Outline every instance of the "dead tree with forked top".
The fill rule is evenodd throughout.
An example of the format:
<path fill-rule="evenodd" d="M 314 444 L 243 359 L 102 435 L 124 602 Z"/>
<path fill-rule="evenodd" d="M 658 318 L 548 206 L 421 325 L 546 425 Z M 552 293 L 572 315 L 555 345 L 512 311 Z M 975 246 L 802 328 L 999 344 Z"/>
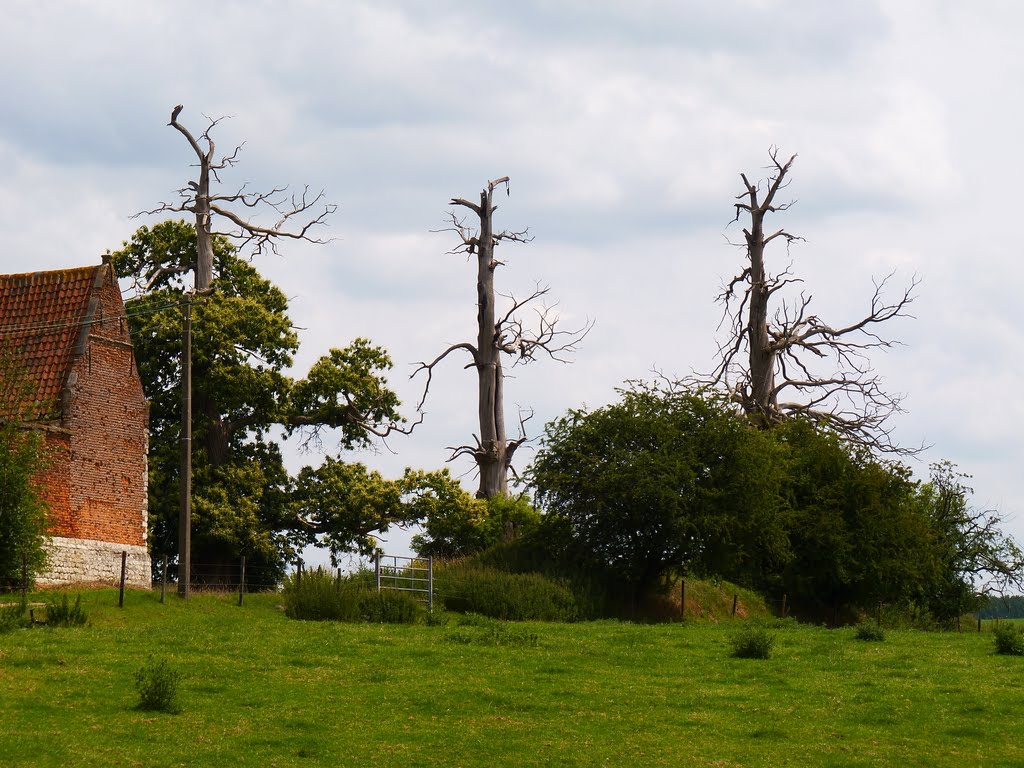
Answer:
<path fill-rule="evenodd" d="M 729 281 L 718 298 L 724 306 L 723 324 L 729 324 L 729 338 L 719 348 L 719 364 L 706 383 L 725 386 L 744 413 L 764 427 L 794 416 L 806 417 L 854 442 L 875 451 L 900 455 L 916 451 L 899 446 L 891 438 L 890 415 L 901 411 L 901 396 L 885 391 L 867 356 L 870 350 L 892 348 L 899 343 L 879 335 L 878 325 L 905 315 L 919 281 L 916 277 L 892 300 L 883 295 L 892 274 L 875 282 L 868 313 L 854 322 L 838 326 L 827 323 L 810 310 L 812 295 L 801 292 L 796 298 L 785 298 L 781 292 L 788 286 L 803 282 L 787 269 L 773 275 L 765 264 L 766 248 L 775 241 L 789 245 L 802 239 L 781 228 L 771 233 L 764 228 L 767 216 L 787 210 L 794 202 L 778 202 L 778 195 L 788 184 L 788 176 L 796 155 L 782 163 L 775 148 L 770 151 L 769 179 L 753 184 L 741 173 L 744 189 L 736 198 L 734 221 L 742 221 L 746 259 L 743 270 Z"/>
<path fill-rule="evenodd" d="M 316 227 L 323 225 L 337 206 L 323 202 L 323 192 L 311 194 L 307 185 L 300 194 L 288 194 L 287 187 L 277 187 L 265 192 L 247 191 L 245 183 L 232 192 L 211 191 L 211 181 L 220 183 L 219 173 L 236 165 L 242 145 L 235 146 L 231 153 L 218 157 L 212 131 L 224 118 L 208 119 L 208 124 L 198 138 L 177 120 L 184 106 L 178 105 L 172 111 L 169 125 L 184 136 L 197 158 L 198 176 L 178 191 L 179 201 L 175 203 L 164 202 L 156 208 L 136 215 L 170 212 L 188 213 L 194 216 L 197 239 L 195 263 L 183 265 L 153 265 L 148 288 L 164 275 L 193 271 L 195 275 L 195 290 L 201 293 L 209 290 L 213 279 L 214 257 L 213 238 L 218 235 L 226 237 L 242 250 L 251 249 L 255 254 L 268 250 L 277 253 L 277 242 L 283 238 L 319 243 L 327 242 L 312 234 Z M 261 210 L 272 210 L 278 220 L 272 225 L 266 226 L 255 223 L 251 216 Z"/>
<path fill-rule="evenodd" d="M 505 422 L 503 354 L 513 359 L 513 365 L 530 363 L 540 354 L 564 362 L 590 330 L 592 323 L 588 322 L 581 328 L 567 331 L 559 329 L 559 317 L 555 307 L 542 301 L 550 289 L 538 286 L 524 299 L 507 294 L 508 306 L 502 313 L 497 310 L 494 282 L 495 269 L 505 263 L 495 258 L 494 250 L 501 242 L 529 242 L 528 230 L 496 232 L 493 227 L 493 214 L 497 207 L 492 202 L 494 189 L 504 184 L 508 192 L 509 177 L 489 181 L 481 192 L 479 203 L 454 197 L 449 204 L 470 210 L 478 225 L 475 229 L 453 211 L 450 215 L 450 227 L 444 230 L 456 233 L 460 241 L 452 253 L 461 252 L 475 258 L 477 266 L 477 341 L 452 344 L 432 361 L 419 363 L 414 376 L 423 371 L 426 375 L 424 400 L 428 393 L 434 367 L 456 350 L 469 353 L 471 361 L 467 366 L 477 370 L 479 434 L 475 436 L 475 444 L 452 447 L 451 460 L 464 455 L 473 456 L 479 472 L 478 497 L 487 498 L 508 494 L 508 476 L 515 452 L 526 440 L 523 425 L 528 416 L 519 415 L 520 435 L 515 439 L 508 439 Z M 519 311 L 540 300 L 542 305 L 534 307 L 535 321 L 532 325 L 523 321 Z"/>

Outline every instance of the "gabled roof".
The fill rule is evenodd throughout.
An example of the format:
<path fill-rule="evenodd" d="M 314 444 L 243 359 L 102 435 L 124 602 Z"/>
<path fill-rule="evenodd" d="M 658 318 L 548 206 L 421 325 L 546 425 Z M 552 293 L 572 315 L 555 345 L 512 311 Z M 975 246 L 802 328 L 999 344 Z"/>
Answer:
<path fill-rule="evenodd" d="M 109 265 L 102 264 L 71 269 L 8 275 L 0 275 L 0 354 L 23 367 L 34 390 L 35 412 L 41 404 L 51 416 L 59 412 L 60 401 L 70 365 L 83 333 L 87 332 L 93 292 L 111 273 Z M 22 397 L 9 385 L 0 390 L 0 415 L 9 415 L 32 404 L 28 402 L 16 402 Z"/>

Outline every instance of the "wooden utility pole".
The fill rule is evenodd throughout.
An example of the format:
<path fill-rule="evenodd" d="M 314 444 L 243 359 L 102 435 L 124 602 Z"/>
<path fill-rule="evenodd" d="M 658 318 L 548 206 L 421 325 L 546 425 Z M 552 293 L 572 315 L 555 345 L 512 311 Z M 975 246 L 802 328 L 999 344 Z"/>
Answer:
<path fill-rule="evenodd" d="M 178 595 L 186 600 L 190 597 L 191 521 L 191 467 L 192 441 L 191 418 L 191 296 L 186 293 L 183 315 L 183 331 L 182 372 L 181 380 L 182 388 L 181 458 L 180 475 L 179 548 L 178 559 Z"/>

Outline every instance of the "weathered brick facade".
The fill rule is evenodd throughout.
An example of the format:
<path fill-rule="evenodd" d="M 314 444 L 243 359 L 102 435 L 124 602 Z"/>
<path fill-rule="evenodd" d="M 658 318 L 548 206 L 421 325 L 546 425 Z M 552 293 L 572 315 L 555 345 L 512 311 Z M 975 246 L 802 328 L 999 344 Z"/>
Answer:
<path fill-rule="evenodd" d="M 138 586 L 150 586 L 150 560 L 147 548 L 147 485 L 148 407 L 135 363 L 121 293 L 111 266 L 105 264 L 86 268 L 0 277 L 0 326 L 22 331 L 22 341 L 11 345 L 24 361 L 46 416 L 38 424 L 44 430 L 50 465 L 38 480 L 51 512 L 50 566 L 40 583 L 108 581 L 119 576 L 121 551 L 129 552 L 129 582 Z"/>

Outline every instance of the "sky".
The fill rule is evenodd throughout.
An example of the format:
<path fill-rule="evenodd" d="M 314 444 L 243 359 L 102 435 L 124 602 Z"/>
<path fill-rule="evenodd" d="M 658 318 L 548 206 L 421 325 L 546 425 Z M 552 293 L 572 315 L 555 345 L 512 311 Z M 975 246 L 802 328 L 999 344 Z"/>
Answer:
<path fill-rule="evenodd" d="M 1008 530 L 1024 541 L 1024 491 L 1017 475 L 1024 463 L 1024 402 L 1018 396 L 1024 374 L 1024 333 L 1013 309 L 1024 275 L 1014 230 L 1024 158 L 1019 139 L 1024 112 L 1023 4 L 1009 0 L 830 0 L 524 0 L 514 3 L 398 0 L 179 2 L 18 0 L 5 5 L 0 34 L 0 98 L 0 272 L 25 272 L 93 264 L 154 218 L 131 217 L 168 199 L 189 179 L 194 156 L 180 134 L 166 126 L 173 105 L 184 104 L 179 121 L 198 134 L 210 118 L 226 117 L 213 134 L 222 149 L 244 143 L 238 166 L 224 176 L 225 187 L 309 186 L 338 206 L 320 245 L 285 242 L 280 256 L 259 256 L 255 267 L 285 290 L 302 343 L 293 372 L 300 377 L 317 357 L 363 336 L 387 348 L 396 363 L 390 379 L 411 413 L 422 383 L 408 378 L 415 364 L 475 335 L 475 270 L 443 230 L 452 196 L 473 199 L 490 178 L 511 177 L 510 195 L 500 195 L 496 227 L 531 230 L 531 243 L 501 245 L 497 289 L 519 295 L 546 284 L 566 326 L 595 323 L 570 365 L 540 361 L 514 370 L 505 388 L 511 423 L 518 406 L 534 410 L 529 436 L 571 408 L 604 406 L 627 379 L 685 375 L 714 368 L 721 308 L 713 299 L 743 263 L 731 204 L 742 189 L 739 173 L 761 178 L 772 147 L 797 156 L 787 193 L 794 204 L 776 223 L 807 241 L 768 253 L 769 264 L 801 276 L 818 315 L 838 325 L 864 316 L 876 280 L 892 273 L 893 292 L 919 278 L 911 313 L 885 329 L 903 344 L 871 359 L 890 391 L 904 394 L 906 411 L 892 422 L 897 441 L 930 447 L 909 464 L 924 479 L 930 462 L 948 459 L 973 476 L 974 503 L 1009 516 Z M 435 375 L 423 425 L 377 451 L 345 455 L 394 477 L 405 467 L 436 468 L 475 432 L 475 376 L 453 357 Z M 388 534 L 384 550 L 401 555 L 409 535 Z M 322 455 L 290 452 L 291 467 L 320 463 Z M 471 464 L 451 466 L 474 488 Z"/>

